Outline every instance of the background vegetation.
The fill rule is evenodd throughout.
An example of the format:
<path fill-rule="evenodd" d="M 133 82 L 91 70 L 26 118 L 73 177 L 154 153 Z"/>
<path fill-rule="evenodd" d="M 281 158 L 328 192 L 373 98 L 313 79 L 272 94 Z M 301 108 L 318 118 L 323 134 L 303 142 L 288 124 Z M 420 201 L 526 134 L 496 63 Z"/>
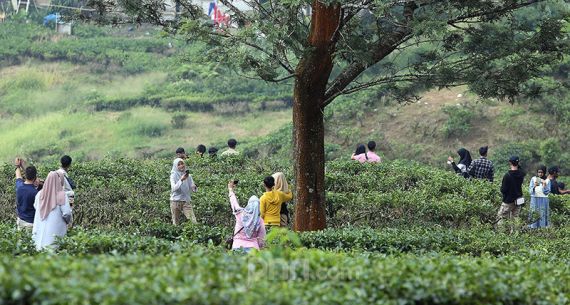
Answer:
<path fill-rule="evenodd" d="M 250 194 L 261 194 L 260 180 L 269 173 L 282 169 L 290 176 L 287 165 L 271 159 L 259 160 L 236 158 L 216 160 L 195 158 L 187 162 L 199 188 L 192 198 L 199 225 L 186 222 L 177 227 L 171 226 L 168 204 L 168 172 L 170 160 L 109 159 L 75 163 L 70 173 L 78 185 L 74 210 L 74 226 L 67 236 L 59 241 L 56 253 L 36 251 L 27 233 L 15 230 L 13 167 L 5 163 L 0 174 L 0 299 L 5 303 L 33 303 L 48 300 L 50 304 L 66 304 L 73 302 L 105 304 L 191 303 L 244 304 L 272 301 L 282 304 L 296 304 L 312 300 L 328 304 L 350 301 L 356 304 L 368 304 L 371 300 L 387 304 L 475 304 L 502 303 L 535 304 L 537 299 L 549 304 L 565 304 L 570 282 L 569 258 L 570 232 L 567 227 L 570 220 L 570 196 L 551 196 L 553 227 L 543 230 L 526 230 L 528 211 L 525 206 L 518 221 L 496 230 L 493 225 L 500 200 L 498 185 L 480 181 L 468 181 L 446 171 L 406 161 L 385 162 L 379 165 L 366 165 L 336 161 L 327 163 L 328 219 L 331 228 L 324 231 L 298 234 L 276 230 L 269 233 L 267 250 L 246 256 L 225 251 L 223 242 L 231 233 L 233 222 L 226 193 L 227 180 L 240 178 L 237 196 L 243 205 Z M 56 165 L 38 164 L 42 176 Z M 281 288 L 269 297 L 259 289 L 270 290 L 277 285 Z M 511 289 L 512 280 L 528 289 Z M 509 233 L 509 226 L 514 227 L 515 233 Z"/>
<path fill-rule="evenodd" d="M 392 87 L 364 91 L 335 101 L 326 111 L 326 142 L 327 231 L 298 234 L 275 230 L 269 235 L 268 250 L 246 256 L 228 252 L 222 247 L 234 224 L 226 193 L 227 180 L 240 179 L 237 195 L 242 205 L 251 194 L 261 195 L 261 178 L 278 170 L 292 177 L 290 88 L 248 80 L 206 59 L 213 55 L 202 45 L 164 37 L 156 28 L 131 26 L 98 27 L 77 22 L 72 36 L 61 36 L 39 25 L 41 14 L 26 18 L 19 16 L 0 24 L 0 131 L 0 259 L 0 303 L 7 304 L 187 304 L 315 304 L 568 304 L 570 292 L 569 246 L 570 196 L 551 196 L 552 228 L 532 232 L 525 227 L 533 216 L 525 206 L 519 219 L 499 229 L 494 227 L 500 201 L 499 182 L 467 181 L 443 169 L 446 157 L 460 147 L 468 147 L 475 157 L 478 146 L 489 144 L 500 175 L 510 154 L 520 154 L 525 169 L 533 171 L 538 163 L 559 164 L 567 171 L 570 106 L 568 86 L 569 58 L 544 70 L 544 78 L 525 84 L 528 94 L 510 104 L 473 95 L 466 87 L 425 91 L 423 86 L 404 88 L 419 98 L 402 100 Z M 64 152 L 75 158 L 70 174 L 78 184 L 73 229 L 59 243 L 56 253 L 37 252 L 27 233 L 15 230 L 14 170 L 9 161 L 20 155 L 39 168 L 41 177 L 58 167 L 57 160 Z M 199 225 L 170 225 L 168 177 L 174 148 L 184 146 L 188 150 L 200 143 L 222 147 L 229 136 L 238 138 L 243 155 L 237 158 L 217 159 L 192 157 L 187 163 L 200 190 L 192 196 Z M 361 165 L 346 160 L 358 142 L 377 141 L 383 164 Z M 545 9 L 526 13 L 531 21 L 532 14 L 547 13 Z"/>

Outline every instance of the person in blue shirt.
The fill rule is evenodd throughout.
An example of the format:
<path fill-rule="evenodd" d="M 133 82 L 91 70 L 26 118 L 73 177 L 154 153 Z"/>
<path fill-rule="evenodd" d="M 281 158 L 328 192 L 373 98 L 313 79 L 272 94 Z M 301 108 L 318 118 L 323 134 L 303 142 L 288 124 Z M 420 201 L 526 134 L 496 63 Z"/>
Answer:
<path fill-rule="evenodd" d="M 35 212 L 34 203 L 36 195 L 38 192 L 38 185 L 39 181 L 37 178 L 37 169 L 33 166 L 28 166 L 25 170 L 25 179 L 22 175 L 22 170 L 24 167 L 24 161 L 18 158 L 16 161 L 16 168 L 15 172 L 16 180 L 17 218 L 17 226 L 18 230 L 26 229 L 32 231 Z"/>

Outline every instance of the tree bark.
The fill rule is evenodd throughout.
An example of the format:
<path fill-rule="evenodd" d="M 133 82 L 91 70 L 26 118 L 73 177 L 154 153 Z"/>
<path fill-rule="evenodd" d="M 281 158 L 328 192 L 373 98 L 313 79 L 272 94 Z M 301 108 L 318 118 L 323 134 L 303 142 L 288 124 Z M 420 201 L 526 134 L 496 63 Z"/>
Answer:
<path fill-rule="evenodd" d="M 320 230 L 326 228 L 324 170 L 325 161 L 324 148 L 324 129 L 323 104 L 328 80 L 333 67 L 332 56 L 334 49 L 334 36 L 340 24 L 340 5 L 326 6 L 316 0 L 313 3 L 313 11 L 310 32 L 308 40 L 311 46 L 300 61 L 296 68 L 296 78 L 294 88 L 293 119 L 293 134 L 295 155 L 296 197 L 296 204 L 294 228 L 297 231 L 305 231 Z"/>

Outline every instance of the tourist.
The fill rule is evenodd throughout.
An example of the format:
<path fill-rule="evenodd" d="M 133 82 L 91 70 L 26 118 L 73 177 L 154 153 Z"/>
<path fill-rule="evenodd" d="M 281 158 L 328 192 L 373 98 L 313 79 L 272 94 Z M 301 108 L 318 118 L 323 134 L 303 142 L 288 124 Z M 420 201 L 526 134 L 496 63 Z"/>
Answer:
<path fill-rule="evenodd" d="M 239 152 L 236 150 L 237 142 L 236 140 L 232 138 L 227 141 L 228 149 L 221 153 L 221 156 L 232 156 L 239 155 Z"/>
<path fill-rule="evenodd" d="M 265 189 L 265 193 L 261 196 L 260 201 L 260 208 L 261 216 L 264 220 L 265 226 L 268 227 L 280 226 L 281 222 L 280 215 L 281 207 L 283 203 L 292 200 L 293 195 L 290 189 L 289 192 L 285 193 L 274 189 L 275 183 L 275 179 L 271 176 L 267 176 L 263 181 L 263 185 Z"/>
<path fill-rule="evenodd" d="M 524 203 L 524 200 L 522 192 L 522 184 L 524 179 L 525 173 L 519 169 L 519 164 L 520 160 L 516 155 L 509 158 L 510 169 L 503 177 L 500 191 L 502 195 L 502 203 L 498 213 L 499 221 L 499 226 L 503 219 L 511 219 L 518 216 L 520 212 L 522 203 Z"/>
<path fill-rule="evenodd" d="M 74 190 L 76 189 L 76 185 L 72 179 L 68 176 L 68 172 L 71 167 L 72 162 L 72 158 L 67 155 L 65 155 L 61 157 L 60 161 L 61 167 L 56 171 L 60 174 L 63 175 L 64 179 L 64 190 L 66 194 L 68 197 L 70 205 L 73 206 L 74 202 L 75 195 Z"/>
<path fill-rule="evenodd" d="M 33 223 L 35 215 L 35 210 L 34 206 L 35 198 L 38 192 L 36 185 L 38 180 L 37 177 L 37 169 L 33 166 L 28 166 L 25 170 L 25 180 L 21 173 L 24 166 L 24 161 L 18 157 L 15 162 L 16 169 L 15 170 L 16 181 L 17 217 L 16 222 L 18 230 L 27 230 L 31 231 L 33 227 Z"/>
<path fill-rule="evenodd" d="M 480 158 L 473 160 L 467 170 L 469 176 L 478 179 L 485 179 L 489 181 L 489 182 L 493 182 L 494 176 L 494 167 L 491 161 L 487 159 L 488 150 L 488 146 L 484 146 L 479 149 Z"/>
<path fill-rule="evenodd" d="M 457 152 L 459 156 L 459 160 L 460 160 L 458 164 L 455 163 L 453 157 L 449 156 L 448 159 L 448 164 L 450 164 L 456 173 L 464 177 L 465 178 L 469 178 L 469 174 L 467 170 L 471 164 L 472 163 L 472 159 L 470 153 L 467 149 L 463 148 L 460 148 Z"/>
<path fill-rule="evenodd" d="M 187 156 L 185 152 L 184 148 L 180 147 L 178 147 L 175 152 L 176 153 L 176 157 L 179 158 L 183 159 L 183 160 L 187 158 Z"/>
<path fill-rule="evenodd" d="M 541 166 L 537 171 L 537 175 L 531 178 L 529 187 L 529 191 L 531 198 L 530 205 L 529 218 L 532 223 L 528 226 L 531 228 L 536 228 L 547 227 L 550 225 L 550 221 L 549 200 L 548 195 L 550 192 L 550 180 L 545 175 L 545 166 Z M 537 215 L 539 219 L 536 219 Z"/>
<path fill-rule="evenodd" d="M 374 141 L 369 141 L 367 144 L 368 151 L 367 155 L 368 159 L 367 162 L 375 163 L 379 163 L 381 162 L 381 158 L 375 153 L 376 147 L 376 142 Z"/>
<path fill-rule="evenodd" d="M 196 149 L 196 154 L 200 156 L 201 157 L 203 157 L 204 153 L 206 153 L 206 146 L 202 144 L 199 144 Z"/>
<path fill-rule="evenodd" d="M 272 175 L 274 179 L 275 183 L 274 190 L 279 191 L 285 193 L 289 193 L 289 188 L 285 175 L 281 172 L 277 172 Z M 287 202 L 283 202 L 281 206 L 280 215 L 280 226 L 283 227 L 287 227 L 289 223 L 289 212 L 287 206 Z"/>
<path fill-rule="evenodd" d="M 235 182 L 230 181 L 228 184 L 228 188 L 231 207 L 236 220 L 233 238 L 232 249 L 248 252 L 252 249 L 259 249 L 263 247 L 266 233 L 264 222 L 260 214 L 260 200 L 255 196 L 251 196 L 246 207 L 244 208 L 240 207 L 234 191 L 236 186 Z"/>
<path fill-rule="evenodd" d="M 191 202 L 191 192 L 196 192 L 197 188 L 189 172 L 186 168 L 186 164 L 182 158 L 176 158 L 173 162 L 170 178 L 171 189 L 170 198 L 170 205 L 172 221 L 175 226 L 179 225 L 181 214 L 184 214 L 185 217 L 193 223 L 197 223 Z"/>
<path fill-rule="evenodd" d="M 549 168 L 548 173 L 548 178 L 550 181 L 551 190 L 551 194 L 557 195 L 568 194 L 570 193 L 570 190 L 565 190 L 561 189 L 557 180 L 558 179 L 560 170 L 557 166 L 553 166 Z"/>
<path fill-rule="evenodd" d="M 360 161 L 358 162 L 363 163 L 367 162 L 368 158 L 365 145 L 361 144 L 358 144 L 356 149 L 354 153 L 352 155 L 350 159 Z"/>
<path fill-rule="evenodd" d="M 215 147 L 210 147 L 208 150 L 208 155 L 213 158 L 217 156 L 218 149 Z"/>
<path fill-rule="evenodd" d="M 32 233 L 32 238 L 38 251 L 47 248 L 53 248 L 57 237 L 62 237 L 66 235 L 68 227 L 72 220 L 72 213 L 69 199 L 64 190 L 65 177 L 57 171 L 51 171 L 48 175 L 41 191 L 36 195 L 34 204 L 35 212 Z"/>

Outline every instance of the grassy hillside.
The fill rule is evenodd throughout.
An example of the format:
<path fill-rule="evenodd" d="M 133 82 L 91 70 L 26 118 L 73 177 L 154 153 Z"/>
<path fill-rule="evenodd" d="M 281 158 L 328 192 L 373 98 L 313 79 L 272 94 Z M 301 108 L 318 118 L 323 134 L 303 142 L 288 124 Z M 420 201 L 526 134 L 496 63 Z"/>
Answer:
<path fill-rule="evenodd" d="M 2 144 L 0 148 L 0 160 L 7 161 L 18 155 L 35 160 L 52 159 L 64 153 L 69 153 L 79 160 L 101 158 L 108 154 L 135 157 L 153 157 L 170 155 L 176 147 L 183 146 L 190 150 L 198 144 L 215 145 L 222 148 L 229 137 L 235 137 L 242 143 L 252 138 L 267 135 L 291 121 L 286 87 L 270 86 L 261 81 L 246 80 L 220 67 L 203 63 L 207 48 L 161 37 L 159 30 L 151 27 L 100 27 L 76 24 L 74 36 L 61 36 L 33 21 L 27 23 L 22 20 L 12 20 L 0 25 L 0 127 L 2 131 Z"/>
<path fill-rule="evenodd" d="M 241 140 L 268 134 L 290 121 L 290 112 L 286 109 L 262 112 L 253 111 L 237 116 L 229 113 L 174 111 L 168 111 L 160 107 L 136 106 L 120 111 L 96 111 L 92 102 L 99 97 L 111 96 L 118 98 L 142 95 L 152 84 L 164 82 L 167 72 L 146 72 L 128 76 L 107 73 L 93 74 L 83 67 L 67 63 L 45 63 L 31 61 L 26 64 L 0 69 L 0 90 L 2 101 L 1 114 L 2 144 L 0 148 L 0 159 L 7 160 L 19 154 L 36 160 L 46 156 L 70 153 L 80 159 L 100 158 L 108 154 L 116 154 L 137 157 L 147 157 L 155 155 L 169 155 L 177 146 L 194 147 L 199 143 L 212 144 L 224 143 L 228 137 L 235 137 Z M 182 123 L 173 121 L 175 116 L 186 116 Z M 272 124 L 267 124 L 266 117 L 271 117 Z"/>

